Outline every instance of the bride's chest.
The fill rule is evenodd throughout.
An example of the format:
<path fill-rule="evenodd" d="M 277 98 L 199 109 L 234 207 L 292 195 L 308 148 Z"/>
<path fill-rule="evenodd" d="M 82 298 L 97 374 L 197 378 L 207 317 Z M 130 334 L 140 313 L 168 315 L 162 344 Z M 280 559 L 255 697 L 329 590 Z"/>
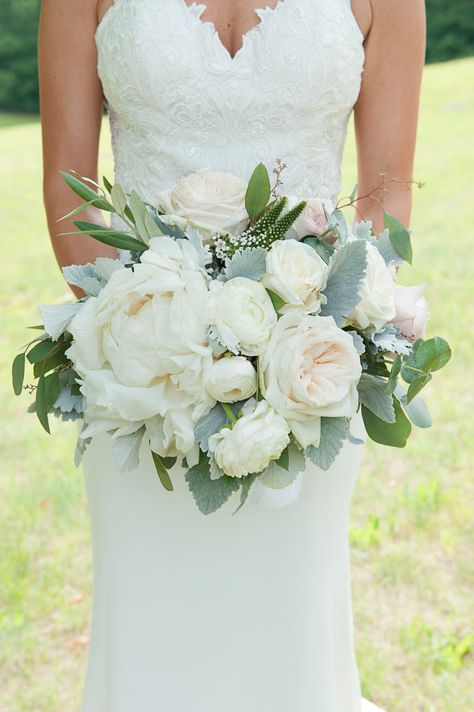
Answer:
<path fill-rule="evenodd" d="M 115 109 L 126 113 L 149 108 L 160 112 L 173 110 L 174 121 L 188 120 L 191 109 L 195 127 L 202 121 L 208 122 L 211 114 L 217 117 L 224 111 L 239 121 L 246 112 L 269 112 L 279 122 L 288 108 L 311 112 L 325 107 L 328 112 L 351 108 L 358 94 L 363 61 L 362 35 L 352 14 L 349 0 L 283 0 L 274 7 L 257 11 L 259 22 L 244 35 L 242 45 L 232 58 L 212 24 L 201 19 L 206 5 L 187 5 L 184 0 L 116 0 L 98 27 L 96 38 L 98 50 L 98 68 L 106 98 Z"/>

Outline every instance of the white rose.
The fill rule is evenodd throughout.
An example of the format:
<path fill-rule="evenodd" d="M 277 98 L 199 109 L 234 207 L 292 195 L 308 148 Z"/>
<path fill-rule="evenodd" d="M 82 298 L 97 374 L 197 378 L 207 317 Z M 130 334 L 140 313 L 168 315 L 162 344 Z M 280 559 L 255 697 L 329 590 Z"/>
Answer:
<path fill-rule="evenodd" d="M 358 407 L 357 385 L 361 375 L 361 364 L 351 336 L 337 327 L 333 317 L 303 316 L 297 312 L 291 312 L 281 317 L 273 332 L 271 340 L 262 360 L 261 367 L 262 392 L 270 404 L 288 423 L 293 433 L 302 446 L 320 445 L 320 417 L 353 417 Z"/>
<path fill-rule="evenodd" d="M 291 209 L 304 199 L 306 203 L 306 205 L 302 212 L 290 229 L 290 235 L 296 239 L 300 239 L 309 235 L 318 236 L 325 232 L 328 227 L 328 222 L 325 214 L 330 215 L 334 210 L 334 206 L 331 200 L 322 200 L 315 198 L 299 198 L 295 196 L 287 196 L 287 203 L 285 212 Z"/>
<path fill-rule="evenodd" d="M 200 229 L 203 238 L 207 241 L 211 239 L 213 233 L 222 233 L 239 234 L 246 226 L 249 219 L 245 206 L 246 182 L 241 178 L 228 173 L 222 172 L 203 170 L 179 180 L 170 188 L 159 193 L 157 197 L 157 207 L 165 212 L 164 221 L 170 223 L 174 222 L 185 228 L 188 223 Z"/>
<path fill-rule="evenodd" d="M 317 313 L 325 299 L 321 292 L 326 287 L 328 272 L 328 266 L 320 256 L 310 246 L 292 239 L 274 242 L 266 258 L 266 272 L 261 279 L 264 286 L 276 292 L 287 304 L 280 310 L 283 314 L 293 308 L 297 308 L 307 313 Z"/>
<path fill-rule="evenodd" d="M 219 281 L 212 281 L 210 287 L 210 319 L 219 340 L 229 351 L 252 356 L 261 354 L 267 345 L 273 328 L 277 321 L 277 316 L 270 298 L 264 286 L 258 282 L 242 277 L 236 277 L 224 283 Z"/>
<path fill-rule="evenodd" d="M 360 294 L 360 300 L 354 309 L 350 319 L 364 329 L 370 328 L 378 331 L 388 322 L 395 318 L 395 287 L 392 275 L 383 258 L 375 246 L 367 243 L 367 258 L 368 264 L 366 276 Z"/>
<path fill-rule="evenodd" d="M 242 416 L 236 423 L 232 429 L 226 427 L 209 438 L 209 447 L 218 465 L 227 475 L 240 478 L 252 473 L 258 473 L 265 469 L 272 460 L 278 459 L 283 451 L 289 443 L 289 427 L 285 420 L 274 411 L 265 400 L 259 402 L 255 410 Z"/>
<path fill-rule="evenodd" d="M 400 330 L 403 335 L 413 340 L 424 338 L 426 330 L 426 324 L 428 317 L 428 304 L 423 294 L 424 284 L 411 286 L 395 285 L 395 299 L 396 315 L 393 322 Z"/>
<path fill-rule="evenodd" d="M 194 444 L 194 425 L 215 404 L 204 385 L 206 371 L 212 366 L 212 355 L 207 336 L 209 326 L 205 319 L 208 295 L 206 278 L 199 267 L 199 258 L 193 246 L 187 241 L 161 237 L 150 240 L 150 249 L 142 255 L 142 264 L 116 270 L 98 297 L 89 299 L 68 328 L 75 339 L 67 352 L 82 380 L 81 389 L 85 397 L 85 419 L 88 424 L 85 436 L 119 427 L 116 435 L 131 432 L 146 424 L 153 450 L 162 455 L 186 454 Z"/>
<path fill-rule="evenodd" d="M 257 384 L 257 375 L 254 367 L 248 359 L 240 356 L 234 357 L 225 357 L 216 361 L 208 372 L 206 382 L 206 387 L 211 396 L 220 402 L 226 403 L 230 403 L 249 398 L 255 393 Z"/>

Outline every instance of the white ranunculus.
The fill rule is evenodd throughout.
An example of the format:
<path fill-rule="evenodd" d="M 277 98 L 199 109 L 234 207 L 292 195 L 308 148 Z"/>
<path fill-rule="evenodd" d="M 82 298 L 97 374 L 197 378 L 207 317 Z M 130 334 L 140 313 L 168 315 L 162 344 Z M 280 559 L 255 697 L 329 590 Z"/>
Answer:
<path fill-rule="evenodd" d="M 246 182 L 241 178 L 228 173 L 208 170 L 203 170 L 178 180 L 172 187 L 159 193 L 156 199 L 158 209 L 165 212 L 164 221 L 170 223 L 174 222 L 184 228 L 189 224 L 193 225 L 199 229 L 204 239 L 209 241 L 214 233 L 226 234 L 239 234 L 246 226 L 249 219 L 245 206 Z"/>
<path fill-rule="evenodd" d="M 226 427 L 209 438 L 209 447 L 219 467 L 228 475 L 234 477 L 243 477 L 253 473 L 258 473 L 265 469 L 272 460 L 278 459 L 283 451 L 289 443 L 289 427 L 285 420 L 274 411 L 266 401 L 262 400 L 252 412 L 248 412 L 239 419 L 232 429 Z"/>
<path fill-rule="evenodd" d="M 219 281 L 212 281 L 210 287 L 210 321 L 219 340 L 230 352 L 253 356 L 261 354 L 267 345 L 273 328 L 277 321 L 277 316 L 270 298 L 265 288 L 261 283 L 242 277 L 236 277 L 224 283 Z"/>
<path fill-rule="evenodd" d="M 297 312 L 291 312 L 281 317 L 273 332 L 272 337 L 261 363 L 261 382 L 263 395 L 277 413 L 286 419 L 293 433 L 302 446 L 320 445 L 320 417 L 353 417 L 358 407 L 357 385 L 361 375 L 361 362 L 353 343 L 351 335 L 338 328 L 332 317 L 303 316 Z"/>
<path fill-rule="evenodd" d="M 207 336 L 209 325 L 206 321 L 207 280 L 200 267 L 197 252 L 188 241 L 161 237 L 150 240 L 150 249 L 142 255 L 142 264 L 116 270 L 97 298 L 90 298 L 68 327 L 74 340 L 67 353 L 82 380 L 81 389 L 85 397 L 85 419 L 88 424 L 83 436 L 118 428 L 116 435 L 134 431 L 143 425 L 147 427 L 153 449 L 161 455 L 186 454 L 194 444 L 194 425 L 215 404 L 204 385 L 206 372 L 212 365 L 212 355 Z"/>
<path fill-rule="evenodd" d="M 299 309 L 306 313 L 318 313 L 326 298 L 320 293 L 326 287 L 328 272 L 328 266 L 320 256 L 310 246 L 292 239 L 274 242 L 266 258 L 266 271 L 261 280 L 264 285 L 279 295 L 287 303 L 280 311 L 284 313 L 294 308 Z"/>
<path fill-rule="evenodd" d="M 257 384 L 257 375 L 254 367 L 249 360 L 241 356 L 225 357 L 215 361 L 213 365 L 207 373 L 206 384 L 207 389 L 211 396 L 220 402 L 227 403 L 231 403 L 249 398 L 255 393 Z"/>
<path fill-rule="evenodd" d="M 360 300 L 349 319 L 364 329 L 374 329 L 378 331 L 395 317 L 395 287 L 392 275 L 383 258 L 375 246 L 367 243 L 367 259 L 368 263 L 366 276 L 360 294 Z"/>

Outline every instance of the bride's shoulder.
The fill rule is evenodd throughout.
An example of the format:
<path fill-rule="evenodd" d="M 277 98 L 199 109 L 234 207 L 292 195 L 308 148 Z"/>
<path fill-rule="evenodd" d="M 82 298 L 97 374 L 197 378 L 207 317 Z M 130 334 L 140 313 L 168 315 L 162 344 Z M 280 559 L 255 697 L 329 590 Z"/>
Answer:
<path fill-rule="evenodd" d="M 372 20 L 372 29 L 377 30 L 386 31 L 390 29 L 394 32 L 403 31 L 407 28 L 413 27 L 416 28 L 425 23 L 425 0 L 354 0 L 370 5 Z"/>

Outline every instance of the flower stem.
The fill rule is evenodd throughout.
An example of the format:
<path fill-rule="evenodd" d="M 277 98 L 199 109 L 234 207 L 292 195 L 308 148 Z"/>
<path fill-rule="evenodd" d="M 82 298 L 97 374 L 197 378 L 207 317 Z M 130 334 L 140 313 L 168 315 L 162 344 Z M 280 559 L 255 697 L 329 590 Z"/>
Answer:
<path fill-rule="evenodd" d="M 237 421 L 237 419 L 234 414 L 229 404 L 225 403 L 220 403 L 220 404 L 229 420 L 230 420 L 231 426 L 232 427 L 234 426 Z"/>

